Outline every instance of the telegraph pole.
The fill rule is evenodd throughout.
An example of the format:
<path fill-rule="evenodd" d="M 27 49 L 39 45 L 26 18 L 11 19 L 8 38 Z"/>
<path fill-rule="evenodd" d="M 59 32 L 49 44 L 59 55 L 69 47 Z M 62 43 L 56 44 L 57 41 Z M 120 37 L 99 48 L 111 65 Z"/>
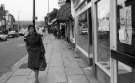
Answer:
<path fill-rule="evenodd" d="M 33 0 L 33 24 L 35 28 L 35 0 Z"/>
<path fill-rule="evenodd" d="M 49 12 L 49 0 L 48 1 L 48 14 Z"/>

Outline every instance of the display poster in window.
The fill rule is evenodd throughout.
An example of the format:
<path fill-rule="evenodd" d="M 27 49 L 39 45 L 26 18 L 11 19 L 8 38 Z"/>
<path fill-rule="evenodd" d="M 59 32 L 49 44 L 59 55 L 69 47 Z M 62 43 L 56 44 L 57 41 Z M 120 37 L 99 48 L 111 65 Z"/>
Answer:
<path fill-rule="evenodd" d="M 120 10 L 120 24 L 119 35 L 119 39 L 121 43 L 123 43 L 127 44 L 132 45 L 132 26 L 131 19 L 132 21 L 131 14 L 131 6 L 127 6 L 129 7 L 125 7 L 121 9 Z"/>
<path fill-rule="evenodd" d="M 131 1 L 127 0 L 116 0 L 118 1 L 117 4 L 117 50 L 120 52 L 130 55 L 135 56 L 135 51 L 134 53 L 135 49 L 135 0 L 129 0 Z"/>

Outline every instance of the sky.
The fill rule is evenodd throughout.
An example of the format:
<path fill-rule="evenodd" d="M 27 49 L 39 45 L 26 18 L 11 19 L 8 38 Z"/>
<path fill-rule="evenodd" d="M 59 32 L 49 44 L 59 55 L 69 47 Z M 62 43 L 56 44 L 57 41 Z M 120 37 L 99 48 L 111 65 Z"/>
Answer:
<path fill-rule="evenodd" d="M 13 14 L 16 20 L 28 20 L 26 21 L 32 20 L 33 6 L 33 0 L 0 0 L 0 4 L 4 4 L 5 5 L 5 9 L 9 11 L 9 13 Z M 48 0 L 36 0 L 36 16 L 38 17 L 38 21 L 42 21 L 44 20 L 44 16 L 45 16 L 47 12 L 48 14 Z M 58 8 L 58 0 L 49 0 L 49 10 L 52 11 L 54 7 L 55 8 Z"/>

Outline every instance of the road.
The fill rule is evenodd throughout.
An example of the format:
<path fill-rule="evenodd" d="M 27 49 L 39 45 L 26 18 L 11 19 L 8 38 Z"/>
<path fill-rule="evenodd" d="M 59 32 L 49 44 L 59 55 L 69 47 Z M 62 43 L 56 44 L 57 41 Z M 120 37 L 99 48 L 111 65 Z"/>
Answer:
<path fill-rule="evenodd" d="M 26 53 L 25 45 L 23 41 L 23 37 L 20 37 L 16 38 L 11 38 L 6 41 L 2 42 L 0 42 L 0 76 L 5 73 L 9 71 L 11 71 L 11 67 L 18 61 L 23 57 L 24 57 L 25 54 L 26 56 L 27 51 Z"/>

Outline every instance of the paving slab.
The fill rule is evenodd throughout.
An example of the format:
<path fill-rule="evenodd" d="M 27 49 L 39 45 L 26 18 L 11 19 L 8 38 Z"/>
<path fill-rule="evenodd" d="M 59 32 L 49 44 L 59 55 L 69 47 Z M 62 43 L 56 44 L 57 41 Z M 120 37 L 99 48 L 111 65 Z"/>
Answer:
<path fill-rule="evenodd" d="M 79 65 L 78 66 L 77 62 L 75 62 L 75 59 L 69 60 L 68 58 L 64 57 L 63 58 L 64 66 L 67 67 L 77 67 L 78 69 Z"/>
<path fill-rule="evenodd" d="M 55 67 L 50 67 L 48 68 L 48 72 L 55 71 L 60 71 L 64 72 L 64 68 L 65 70 L 64 66 L 58 67 L 59 66 Z"/>
<path fill-rule="evenodd" d="M 84 74 L 80 68 L 78 67 L 79 68 L 72 67 L 74 68 L 69 67 L 64 69 L 66 70 L 65 71 L 67 75 L 83 75 Z"/>
<path fill-rule="evenodd" d="M 43 72 L 42 76 L 40 73 L 39 78 L 40 83 L 57 83 L 56 80 L 56 79 L 53 73 L 44 74 Z"/>
<path fill-rule="evenodd" d="M 75 60 L 79 66 L 80 68 L 84 68 L 88 67 L 88 63 L 87 65 L 84 61 L 83 62 L 81 58 L 76 58 Z"/>
<path fill-rule="evenodd" d="M 52 58 L 54 59 L 49 63 L 49 66 L 55 66 L 60 67 L 58 66 L 63 66 L 63 62 L 62 59 L 57 60 L 59 59 L 56 58 Z"/>
<path fill-rule="evenodd" d="M 35 79 L 35 75 L 33 71 L 27 78 L 26 83 L 34 83 Z"/>
<path fill-rule="evenodd" d="M 28 79 L 35 79 L 35 73 L 33 72 L 31 72 L 27 78 Z"/>
<path fill-rule="evenodd" d="M 27 77 L 25 76 L 14 76 L 10 78 L 6 83 L 26 83 L 27 79 Z"/>
<path fill-rule="evenodd" d="M 60 83 L 67 82 L 66 76 L 64 70 L 64 68 L 51 68 L 47 71 L 49 72 L 47 73 L 52 75 L 52 73 L 55 79 L 55 81 L 59 83 L 60 81 Z"/>
<path fill-rule="evenodd" d="M 60 71 L 56 71 L 54 72 L 48 72 L 49 75 L 53 75 L 53 77 L 56 83 L 60 83 L 67 82 L 66 77 L 64 73 Z"/>
<path fill-rule="evenodd" d="M 0 83 L 4 83 L 12 76 L 13 72 L 8 72 L 5 74 L 1 76 L 3 77 L 0 77 Z"/>
<path fill-rule="evenodd" d="M 67 61 L 69 60 L 65 61 L 64 62 L 64 66 L 68 68 L 68 67 L 75 68 L 79 68 L 79 67 L 77 63 L 73 61 Z"/>
<path fill-rule="evenodd" d="M 85 76 L 86 75 L 72 75 L 68 76 L 68 83 L 89 83 Z"/>
<path fill-rule="evenodd" d="M 63 54 L 63 59 L 66 60 L 70 61 L 74 61 L 74 57 L 73 59 L 70 55 L 68 56 L 64 56 Z M 69 58 L 69 56 L 70 56 L 70 57 Z"/>
<path fill-rule="evenodd" d="M 26 83 L 34 83 L 35 80 L 33 79 L 28 79 L 27 78 Z"/>
<path fill-rule="evenodd" d="M 33 71 L 29 69 L 19 69 L 12 75 L 15 76 L 26 76 L 31 75 L 29 74 Z"/>
<path fill-rule="evenodd" d="M 98 83 L 98 82 L 95 78 L 93 73 L 92 72 L 92 68 L 88 67 L 84 68 L 82 68 L 83 71 L 86 77 L 89 81 L 91 83 Z"/>

